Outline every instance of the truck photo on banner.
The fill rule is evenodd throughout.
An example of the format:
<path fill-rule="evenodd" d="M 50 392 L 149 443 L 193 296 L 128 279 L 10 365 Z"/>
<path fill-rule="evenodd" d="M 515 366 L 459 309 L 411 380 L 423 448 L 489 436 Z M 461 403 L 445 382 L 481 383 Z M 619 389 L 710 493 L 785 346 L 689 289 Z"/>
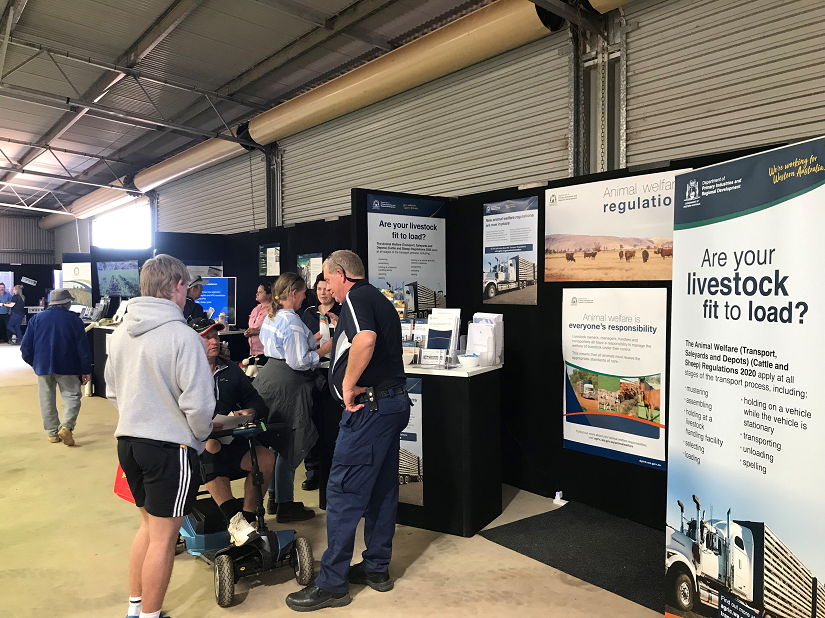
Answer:
<path fill-rule="evenodd" d="M 483 291 L 485 304 L 512 304 L 533 305 L 537 304 L 537 289 L 538 275 L 536 242 L 538 238 L 538 196 L 483 205 L 484 226 L 483 231 L 483 268 L 484 272 Z"/>
<path fill-rule="evenodd" d="M 446 202 L 441 200 L 395 196 L 371 192 L 367 197 L 368 263 L 369 283 L 383 291 L 403 313 L 405 318 L 426 318 L 434 307 L 446 308 L 446 262 L 445 217 Z"/>
<path fill-rule="evenodd" d="M 825 426 L 817 389 L 822 382 L 822 343 L 825 338 L 825 292 L 823 288 L 825 201 L 825 137 L 681 174 L 676 178 L 673 291 L 671 423 L 667 493 L 666 610 L 669 616 L 771 616 L 775 618 L 825 617 L 825 491 Z"/>
<path fill-rule="evenodd" d="M 563 289 L 562 339 L 565 368 L 563 414 L 564 447 L 570 449 L 658 469 L 665 469 L 665 407 L 662 395 L 665 391 L 667 290 L 663 288 L 618 289 L 590 288 Z"/>
<path fill-rule="evenodd" d="M 545 191 L 545 282 L 584 281 L 670 280 L 672 275 L 673 236 L 673 197 L 675 172 L 658 173 L 563 187 Z"/>
<path fill-rule="evenodd" d="M 423 506 L 423 463 L 422 390 L 420 378 L 407 378 L 406 389 L 412 403 L 410 410 L 410 419 L 408 425 L 401 434 L 400 441 L 399 468 L 399 502 Z"/>
<path fill-rule="evenodd" d="M 297 269 L 298 273 L 306 282 L 308 288 L 312 288 L 318 275 L 322 272 L 323 256 L 321 253 L 314 253 L 310 254 L 299 254 L 297 257 Z"/>

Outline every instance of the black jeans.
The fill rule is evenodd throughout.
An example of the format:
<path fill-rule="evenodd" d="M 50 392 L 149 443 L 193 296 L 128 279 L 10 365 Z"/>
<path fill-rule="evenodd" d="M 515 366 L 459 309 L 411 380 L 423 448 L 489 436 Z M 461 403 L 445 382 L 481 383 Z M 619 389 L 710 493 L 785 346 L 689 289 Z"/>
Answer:
<path fill-rule="evenodd" d="M 9 313 L 0 314 L 0 341 L 6 341 L 10 338 L 7 327 L 9 319 Z"/>

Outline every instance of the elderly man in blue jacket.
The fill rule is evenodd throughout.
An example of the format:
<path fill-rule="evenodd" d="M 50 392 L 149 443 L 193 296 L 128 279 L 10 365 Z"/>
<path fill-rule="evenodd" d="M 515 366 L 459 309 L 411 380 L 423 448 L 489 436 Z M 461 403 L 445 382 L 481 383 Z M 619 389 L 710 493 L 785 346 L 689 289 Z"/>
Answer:
<path fill-rule="evenodd" d="M 78 315 L 69 310 L 72 299 L 70 292 L 65 288 L 52 291 L 49 308 L 33 317 L 29 322 L 21 344 L 21 353 L 24 361 L 32 366 L 38 378 L 39 398 L 44 427 L 50 442 L 55 443 L 62 442 L 68 446 L 74 445 L 73 432 L 81 404 L 81 386 L 89 382 L 91 371 L 91 356 L 83 322 Z M 56 406 L 56 389 L 58 385 L 65 404 L 63 422 L 59 418 Z"/>

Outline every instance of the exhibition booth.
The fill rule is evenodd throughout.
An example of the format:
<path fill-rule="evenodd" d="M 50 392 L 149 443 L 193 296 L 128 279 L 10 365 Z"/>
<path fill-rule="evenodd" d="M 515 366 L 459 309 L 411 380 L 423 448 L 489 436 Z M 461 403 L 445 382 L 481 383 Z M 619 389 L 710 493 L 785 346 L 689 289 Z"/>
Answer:
<path fill-rule="evenodd" d="M 231 327 L 225 334 L 234 361 L 249 355 L 243 332 L 259 284 L 287 271 L 301 272 L 311 286 L 323 258 L 336 249 L 350 248 L 363 258 L 369 279 L 397 307 L 405 338 L 405 363 L 414 414 L 401 442 L 399 523 L 464 536 L 477 534 L 502 512 L 501 482 L 546 496 L 556 495 L 656 530 L 655 543 L 667 543 L 665 594 L 669 609 L 683 612 L 700 605 L 761 611 L 773 616 L 824 616 L 825 591 L 816 574 L 825 575 L 825 563 L 811 547 L 823 546 L 815 514 L 821 512 L 821 492 L 807 490 L 796 479 L 814 473 L 813 490 L 820 485 L 822 427 L 808 403 L 817 370 L 818 282 L 820 212 L 825 188 L 825 140 L 819 139 L 765 152 L 738 152 L 679 161 L 653 171 L 619 171 L 451 198 L 390 192 L 375 188 L 353 189 L 351 216 L 230 235 L 154 233 L 154 249 L 142 252 L 91 249 L 92 303 L 116 287 L 110 275 L 147 259 L 153 252 L 173 254 L 204 277 L 228 282 L 219 293 Z M 94 329 L 95 393 L 103 396 L 107 329 Z"/>

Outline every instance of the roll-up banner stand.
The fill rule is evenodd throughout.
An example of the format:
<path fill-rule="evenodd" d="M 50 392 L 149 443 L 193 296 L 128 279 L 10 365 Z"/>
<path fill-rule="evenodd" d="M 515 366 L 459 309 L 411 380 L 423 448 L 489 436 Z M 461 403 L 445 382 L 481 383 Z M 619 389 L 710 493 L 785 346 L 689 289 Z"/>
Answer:
<path fill-rule="evenodd" d="M 823 617 L 825 565 L 825 419 L 816 388 L 821 385 L 823 364 L 820 347 L 825 339 L 825 292 L 821 270 L 825 262 L 825 137 L 681 174 L 676 178 L 673 286 L 671 399 L 667 503 L 666 594 L 668 615 L 768 616 L 794 618 Z"/>
<path fill-rule="evenodd" d="M 434 307 L 447 308 L 446 271 L 446 216 L 447 198 L 359 189 L 353 189 L 353 213 L 357 228 L 363 222 L 367 231 L 366 242 L 356 240 L 356 252 L 364 259 L 369 282 L 390 298 L 398 311 L 405 318 L 427 318 Z"/>

